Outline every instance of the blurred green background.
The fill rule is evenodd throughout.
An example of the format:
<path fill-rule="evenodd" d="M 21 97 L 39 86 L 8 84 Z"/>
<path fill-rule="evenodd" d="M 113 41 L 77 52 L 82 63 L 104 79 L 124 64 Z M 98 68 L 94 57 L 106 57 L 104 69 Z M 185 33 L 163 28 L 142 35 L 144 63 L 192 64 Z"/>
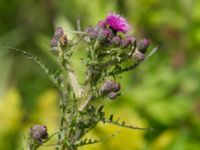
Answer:
<path fill-rule="evenodd" d="M 112 113 L 137 126 L 154 128 L 153 132 L 146 132 L 136 130 L 132 131 L 101 124 L 88 136 L 97 137 L 106 137 L 113 133 L 120 131 L 114 138 L 107 140 L 103 143 L 84 147 L 80 150 L 88 150 L 92 149 L 97 150 L 200 150 L 200 144 L 200 51 L 200 0 L 174 0 L 172 1 L 162 0 L 62 0 L 58 1 L 54 0 L 0 0 L 0 150 L 15 150 L 22 149 L 24 137 L 29 127 L 34 124 L 46 124 L 51 134 L 57 129 L 58 115 L 58 94 L 55 87 L 51 84 L 49 80 L 37 65 L 20 54 L 7 50 L 1 47 L 7 46 L 19 48 L 26 50 L 42 58 L 51 68 L 56 70 L 55 59 L 51 56 L 49 46 L 50 40 L 56 26 L 61 26 L 67 30 L 76 30 L 76 21 L 80 18 L 82 29 L 88 25 L 94 25 L 97 21 L 102 19 L 110 12 L 117 12 L 126 17 L 129 23 L 133 25 L 133 32 L 136 37 L 141 38 L 147 37 L 151 39 L 153 45 L 159 44 L 159 51 L 137 69 L 132 72 L 124 73 L 119 80 L 122 86 L 123 95 L 115 101 L 108 101 L 104 100 L 107 112 Z M 41 150 L 53 149 L 53 147 L 43 146 Z M 77 68 L 81 66 L 81 61 L 77 60 L 76 63 Z"/>

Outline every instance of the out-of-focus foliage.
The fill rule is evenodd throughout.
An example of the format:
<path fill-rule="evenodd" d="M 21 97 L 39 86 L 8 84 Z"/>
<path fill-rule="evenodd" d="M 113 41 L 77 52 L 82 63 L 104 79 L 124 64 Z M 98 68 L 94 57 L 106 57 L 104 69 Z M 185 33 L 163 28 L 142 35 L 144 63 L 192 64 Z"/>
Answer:
<path fill-rule="evenodd" d="M 10 46 L 20 48 L 31 52 L 40 57 L 54 69 L 56 70 L 55 59 L 50 55 L 49 48 L 49 42 L 55 26 L 62 26 L 67 30 L 76 30 L 76 19 L 80 19 L 82 28 L 90 24 L 94 25 L 98 20 L 105 17 L 108 12 L 115 11 L 121 13 L 133 26 L 133 31 L 137 37 L 149 37 L 154 45 L 159 44 L 159 51 L 150 59 L 133 72 L 124 74 L 121 79 L 123 94 L 120 98 L 115 101 L 107 101 L 106 108 L 111 113 L 113 113 L 127 121 L 141 127 L 150 127 L 154 128 L 153 132 L 121 130 L 112 126 L 102 126 L 101 124 L 88 136 L 100 138 L 105 138 L 113 133 L 117 133 L 115 137 L 99 144 L 81 148 L 82 150 L 93 149 L 119 150 L 146 149 L 161 150 L 159 149 L 172 150 L 196 150 L 200 148 L 199 140 L 200 136 L 200 57 L 199 49 L 200 45 L 200 0 L 175 0 L 173 1 L 149 0 L 142 1 L 134 0 L 62 0 L 58 1 L 54 0 L 8 0 L 10 1 L 0 0 L 0 76 L 0 149 L 5 150 L 10 150 L 21 149 L 25 133 L 30 125 L 42 123 L 48 125 L 50 134 L 57 130 L 58 117 L 58 95 L 55 89 L 45 75 L 36 64 L 26 59 L 20 55 L 2 48 L 4 46 Z M 81 60 L 77 64 L 76 68 L 81 70 Z M 53 149 L 53 147 L 44 146 L 40 149 Z"/>

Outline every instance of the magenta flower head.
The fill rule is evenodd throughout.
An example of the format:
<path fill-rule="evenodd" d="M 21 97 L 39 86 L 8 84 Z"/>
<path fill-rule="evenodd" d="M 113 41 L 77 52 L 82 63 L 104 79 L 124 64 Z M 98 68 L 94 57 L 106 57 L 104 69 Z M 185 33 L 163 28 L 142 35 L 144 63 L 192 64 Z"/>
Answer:
<path fill-rule="evenodd" d="M 127 22 L 126 19 L 119 15 L 114 13 L 110 13 L 106 18 L 106 20 L 105 20 L 108 26 L 114 30 L 118 32 L 126 33 L 130 30 L 130 26 Z"/>

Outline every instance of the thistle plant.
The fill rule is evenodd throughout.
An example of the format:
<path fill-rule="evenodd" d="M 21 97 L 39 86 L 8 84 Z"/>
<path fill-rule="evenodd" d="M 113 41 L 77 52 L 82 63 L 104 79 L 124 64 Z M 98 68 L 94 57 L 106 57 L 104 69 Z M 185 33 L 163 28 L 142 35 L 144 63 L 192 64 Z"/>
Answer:
<path fill-rule="evenodd" d="M 52 136 L 57 136 L 57 142 L 54 146 L 59 150 L 77 150 L 80 146 L 97 143 L 103 141 L 100 139 L 84 139 L 85 135 L 96 126 L 99 122 L 108 123 L 122 127 L 133 129 L 146 130 L 149 128 L 144 128 L 136 127 L 132 125 L 128 125 L 123 121 L 117 119 L 111 114 L 108 118 L 105 114 L 103 107 L 103 101 L 95 103 L 98 99 L 116 100 L 120 95 L 122 89 L 120 85 L 117 81 L 118 76 L 125 72 L 133 70 L 149 57 L 157 49 L 155 49 L 150 52 L 147 51 L 150 44 L 149 39 L 143 39 L 139 40 L 129 34 L 131 27 L 123 17 L 114 13 L 110 13 L 105 19 L 100 21 L 94 26 L 89 26 L 83 31 L 72 31 L 76 38 L 69 39 L 68 34 L 62 27 L 57 27 L 51 41 L 51 51 L 53 56 L 54 54 L 59 66 L 59 73 L 54 73 L 38 58 L 27 52 L 23 51 L 24 54 L 38 63 L 47 74 L 51 81 L 58 89 L 61 95 L 59 100 L 60 112 L 60 116 L 59 131 L 48 135 L 47 130 L 48 126 L 40 125 L 34 125 L 30 130 L 28 141 L 28 149 L 34 150 L 50 140 Z M 79 44 L 85 45 L 84 53 L 86 53 L 86 57 L 81 65 L 85 65 L 86 71 L 85 69 L 84 83 L 80 83 L 77 77 L 76 71 L 73 66 L 72 57 Z"/>

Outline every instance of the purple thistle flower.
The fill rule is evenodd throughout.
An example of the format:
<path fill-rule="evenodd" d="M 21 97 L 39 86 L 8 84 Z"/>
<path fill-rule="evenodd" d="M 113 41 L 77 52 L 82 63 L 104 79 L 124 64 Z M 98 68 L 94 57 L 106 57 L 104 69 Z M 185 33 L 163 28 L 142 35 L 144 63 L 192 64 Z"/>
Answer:
<path fill-rule="evenodd" d="M 124 33 L 127 33 L 130 29 L 130 27 L 126 20 L 126 19 L 119 15 L 114 13 L 110 13 L 106 18 L 105 22 L 106 20 L 106 22 L 109 26 L 111 28 L 116 31 Z"/>

